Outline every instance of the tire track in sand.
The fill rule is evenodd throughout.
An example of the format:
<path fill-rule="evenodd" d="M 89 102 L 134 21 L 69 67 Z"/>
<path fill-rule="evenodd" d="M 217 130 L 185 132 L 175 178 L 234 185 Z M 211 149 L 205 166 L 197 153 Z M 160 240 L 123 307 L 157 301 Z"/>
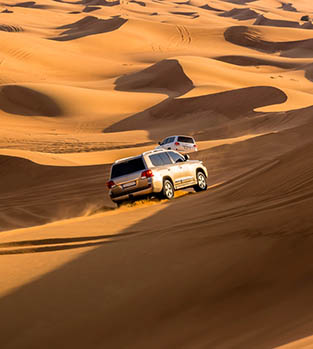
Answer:
<path fill-rule="evenodd" d="M 5 25 L 1 25 L 0 23 L 0 31 L 11 32 L 22 32 L 24 31 L 22 27 L 18 26 Z"/>
<path fill-rule="evenodd" d="M 189 45 L 190 43 L 191 45 L 192 38 L 190 33 L 186 26 L 182 25 L 176 25 L 176 28 L 178 32 L 180 37 L 181 43 Z"/>

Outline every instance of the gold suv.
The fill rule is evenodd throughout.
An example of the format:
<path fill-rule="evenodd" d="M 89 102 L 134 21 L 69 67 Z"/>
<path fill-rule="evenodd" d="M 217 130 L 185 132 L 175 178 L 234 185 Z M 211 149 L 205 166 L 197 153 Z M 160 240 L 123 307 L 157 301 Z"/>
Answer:
<path fill-rule="evenodd" d="M 107 184 L 112 201 L 118 204 L 125 200 L 132 199 L 139 196 L 156 195 L 171 200 L 174 196 L 174 191 L 178 189 L 193 187 L 195 191 L 203 191 L 207 189 L 207 180 L 208 172 L 202 161 L 196 160 L 190 160 L 188 155 L 184 155 L 172 150 L 154 150 L 145 152 L 141 155 L 118 160 L 112 165 L 110 179 Z"/>

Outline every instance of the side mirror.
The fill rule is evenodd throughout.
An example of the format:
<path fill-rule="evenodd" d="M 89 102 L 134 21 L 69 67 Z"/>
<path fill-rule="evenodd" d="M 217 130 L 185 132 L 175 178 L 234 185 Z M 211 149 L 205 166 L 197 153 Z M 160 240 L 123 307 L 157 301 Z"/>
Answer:
<path fill-rule="evenodd" d="M 159 140 L 158 144 L 161 145 L 161 142 Z"/>
<path fill-rule="evenodd" d="M 190 158 L 191 157 L 187 154 L 184 155 L 185 161 L 188 161 Z"/>

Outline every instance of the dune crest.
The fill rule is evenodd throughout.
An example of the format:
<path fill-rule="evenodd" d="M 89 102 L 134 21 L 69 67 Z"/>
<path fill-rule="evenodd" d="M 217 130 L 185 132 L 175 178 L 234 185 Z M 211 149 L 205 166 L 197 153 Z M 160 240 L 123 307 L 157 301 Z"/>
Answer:
<path fill-rule="evenodd" d="M 243 9 L 239 8 L 236 8 L 229 11 L 228 11 L 218 15 L 222 17 L 231 17 L 238 20 L 247 20 L 255 18 L 256 18 L 260 15 L 258 13 L 248 8 Z"/>
<path fill-rule="evenodd" d="M 187 92 L 193 88 L 193 83 L 185 74 L 182 68 L 177 60 L 164 60 L 142 71 L 120 77 L 115 82 L 117 90 L 127 91 L 138 90 L 142 90 L 148 92 L 156 92 L 160 91 L 178 96 Z"/>
<path fill-rule="evenodd" d="M 167 123 L 173 127 L 175 124 L 177 129 L 189 127 L 189 132 L 194 132 L 201 125 L 220 125 L 236 118 L 250 117 L 258 114 L 254 112 L 255 108 L 273 104 L 282 103 L 287 100 L 287 96 L 281 90 L 270 87 L 260 86 L 258 87 L 246 88 L 223 92 L 215 94 L 186 98 L 169 98 L 157 105 L 141 113 L 134 115 L 115 124 L 104 130 L 104 132 L 118 132 L 132 129 L 140 127 L 144 129 L 148 128 L 152 131 L 154 129 L 158 129 L 160 121 Z M 189 121 L 197 119 L 197 124 L 191 126 Z M 176 124 L 180 121 L 180 125 Z"/>
<path fill-rule="evenodd" d="M 236 27 L 230 27 L 225 31 L 224 35 L 226 40 L 237 45 L 248 47 L 257 50 L 268 53 L 275 53 L 279 52 L 281 56 L 286 57 L 290 57 L 303 58 L 312 57 L 312 39 L 306 39 L 304 40 L 280 42 L 276 41 L 271 42 L 263 39 L 258 30 L 243 26 L 238 26 Z"/>
<path fill-rule="evenodd" d="M 269 19 L 262 15 L 259 15 L 256 19 L 254 23 L 254 25 L 263 26 L 269 26 L 284 27 L 299 28 L 303 27 L 302 28 L 304 27 L 300 25 L 299 22 L 294 21 L 278 20 L 273 19 Z M 310 28 L 305 28 L 308 29 Z"/>
<path fill-rule="evenodd" d="M 66 25 L 56 28 L 59 29 L 68 29 L 61 33 L 58 37 L 52 38 L 52 40 L 63 41 L 72 40 L 90 35 L 95 35 L 97 34 L 110 32 L 116 30 L 124 24 L 127 20 L 118 16 L 106 20 L 100 19 L 92 16 L 88 16 L 80 20 L 71 24 Z"/>
<path fill-rule="evenodd" d="M 296 8 L 294 7 L 292 3 L 288 3 L 282 2 L 281 5 L 281 7 L 279 7 L 286 11 L 297 12 L 298 12 Z"/>

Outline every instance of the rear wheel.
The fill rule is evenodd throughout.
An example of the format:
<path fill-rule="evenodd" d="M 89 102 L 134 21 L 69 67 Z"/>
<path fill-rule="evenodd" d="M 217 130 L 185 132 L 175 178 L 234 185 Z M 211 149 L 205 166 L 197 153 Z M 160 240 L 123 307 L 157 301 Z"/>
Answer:
<path fill-rule="evenodd" d="M 163 198 L 171 200 L 174 196 L 174 187 L 171 181 L 167 179 L 166 178 L 163 182 L 163 188 L 161 194 Z"/>
<path fill-rule="evenodd" d="M 206 177 L 203 172 L 199 171 L 197 173 L 197 183 L 194 187 L 194 189 L 196 192 L 205 191 L 207 188 L 207 181 Z"/>

